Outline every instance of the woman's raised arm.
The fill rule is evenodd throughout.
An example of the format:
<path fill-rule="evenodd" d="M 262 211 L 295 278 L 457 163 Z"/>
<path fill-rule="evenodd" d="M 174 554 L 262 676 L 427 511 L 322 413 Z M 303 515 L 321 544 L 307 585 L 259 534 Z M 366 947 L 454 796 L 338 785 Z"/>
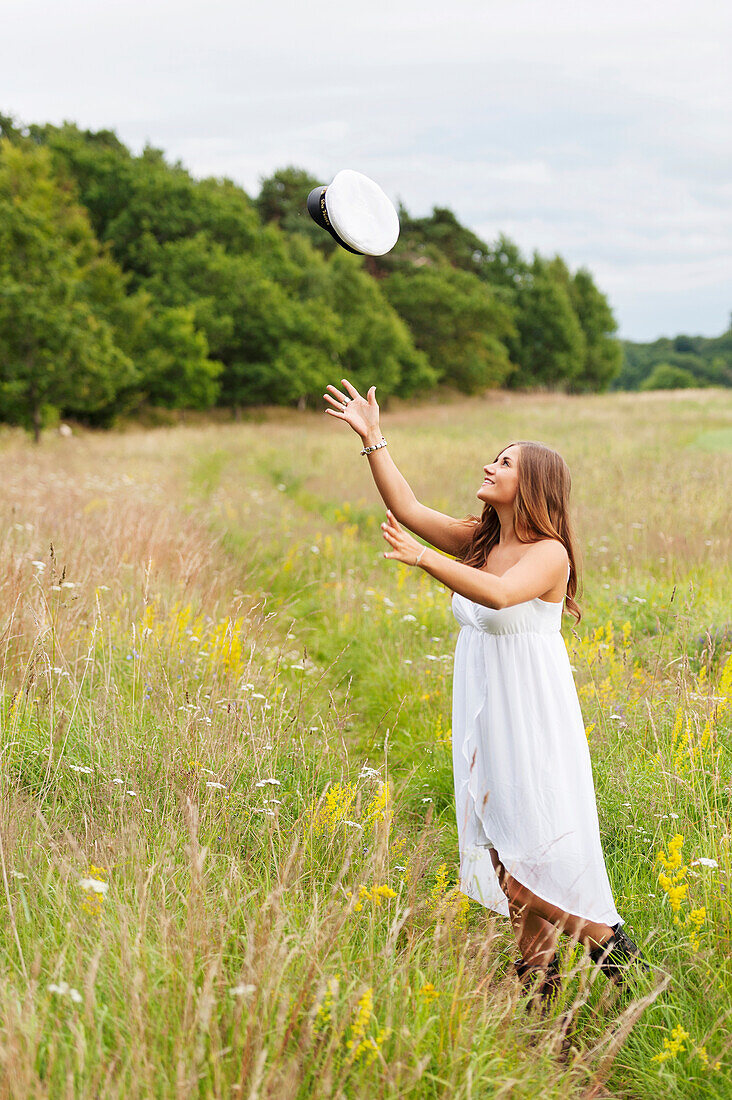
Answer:
<path fill-rule="evenodd" d="M 386 506 L 402 524 L 415 534 L 446 553 L 458 556 L 465 550 L 473 529 L 473 522 L 457 519 L 427 507 L 419 502 L 410 486 L 393 461 L 385 446 L 369 453 L 367 457 L 376 486 Z M 375 386 L 371 387 L 364 399 L 347 379 L 341 379 L 344 391 L 330 385 L 326 388 L 333 392 L 322 395 L 334 406 L 323 411 L 345 422 L 361 437 L 364 447 L 375 446 L 382 438 L 379 422 L 379 407 L 375 398 Z"/>

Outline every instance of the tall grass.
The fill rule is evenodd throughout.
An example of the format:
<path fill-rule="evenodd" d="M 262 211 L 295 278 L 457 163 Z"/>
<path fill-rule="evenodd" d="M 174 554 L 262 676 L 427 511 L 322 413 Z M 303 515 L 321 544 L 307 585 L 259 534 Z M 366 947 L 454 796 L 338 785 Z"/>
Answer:
<path fill-rule="evenodd" d="M 538 1018 L 520 995 L 512 965 L 516 950 L 509 922 L 460 894 L 451 765 L 450 697 L 455 625 L 444 589 L 419 571 L 383 559 L 382 508 L 353 433 L 320 414 L 265 413 L 262 422 L 46 440 L 36 451 L 12 432 L 2 437 L 2 775 L 0 867 L 2 905 L 0 1092 L 2 1096 L 419 1097 L 721 1096 L 730 1091 L 730 743 L 732 667 L 729 603 L 729 453 L 719 446 L 732 416 L 731 398 L 720 392 L 591 398 L 505 397 L 391 411 L 382 421 L 394 458 L 422 500 L 459 516 L 475 510 L 482 465 L 511 439 L 538 438 L 558 447 L 570 463 L 585 572 L 582 623 L 564 628 L 587 725 L 604 850 L 618 908 L 656 971 L 618 993 L 574 942 L 563 939 L 564 991 L 548 1018 Z"/>

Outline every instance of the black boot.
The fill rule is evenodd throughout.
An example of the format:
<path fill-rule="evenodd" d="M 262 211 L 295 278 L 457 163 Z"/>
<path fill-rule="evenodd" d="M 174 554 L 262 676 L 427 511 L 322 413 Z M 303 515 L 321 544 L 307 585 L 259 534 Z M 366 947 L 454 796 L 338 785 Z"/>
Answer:
<path fill-rule="evenodd" d="M 618 984 L 622 984 L 625 970 L 632 964 L 649 973 L 652 968 L 646 963 L 640 950 L 637 945 L 624 931 L 619 923 L 613 926 L 613 934 L 608 941 L 589 950 L 590 957 L 594 963 L 599 964 L 601 969 L 606 976 Z"/>
<path fill-rule="evenodd" d="M 525 989 L 530 991 L 530 1001 L 537 1006 L 543 1015 L 549 1011 L 551 1004 L 558 994 L 561 987 L 561 977 L 558 964 L 558 957 L 556 953 L 546 966 L 528 963 L 522 957 L 514 963 L 518 975 Z"/>

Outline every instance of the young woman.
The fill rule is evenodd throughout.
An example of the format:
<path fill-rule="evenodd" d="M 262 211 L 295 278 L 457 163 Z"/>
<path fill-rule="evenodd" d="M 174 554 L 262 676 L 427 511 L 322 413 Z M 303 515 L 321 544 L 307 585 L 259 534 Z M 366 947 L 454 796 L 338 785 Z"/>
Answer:
<path fill-rule="evenodd" d="M 364 399 L 345 378 L 342 390 L 329 384 L 327 413 L 345 422 L 361 437 L 377 487 L 388 509 L 382 532 L 390 548 L 383 556 L 420 567 L 452 590 L 452 610 L 460 626 L 455 655 L 452 714 L 453 758 L 462 891 L 489 908 L 510 917 L 521 955 L 515 965 L 520 978 L 546 1003 L 560 984 L 556 947 L 562 932 L 583 943 L 608 976 L 618 981 L 630 959 L 648 969 L 636 944 L 623 932 L 604 864 L 588 745 L 567 651 L 560 630 L 563 605 L 579 620 L 575 549 L 568 511 L 570 480 L 568 468 L 559 454 L 536 442 L 511 443 L 485 466 L 477 497 L 483 503 L 482 515 L 457 520 L 420 503 L 390 457 L 380 428 L 374 385 Z M 424 547 L 408 534 L 404 526 L 432 545 Z"/>

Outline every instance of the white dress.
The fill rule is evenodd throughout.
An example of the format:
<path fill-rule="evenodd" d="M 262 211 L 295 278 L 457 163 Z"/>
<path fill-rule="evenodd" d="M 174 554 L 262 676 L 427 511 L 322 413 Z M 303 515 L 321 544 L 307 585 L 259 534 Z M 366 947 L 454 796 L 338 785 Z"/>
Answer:
<path fill-rule="evenodd" d="M 602 851 L 589 747 L 567 651 L 560 629 L 563 603 L 550 603 L 537 598 L 496 611 L 454 592 L 451 607 L 460 627 L 455 651 L 452 717 L 453 760 L 460 861 L 460 890 L 497 913 L 509 916 L 508 902 L 493 868 L 489 848 L 495 848 L 506 871 L 530 891 L 566 912 L 594 922 L 624 924 L 615 906 Z"/>

